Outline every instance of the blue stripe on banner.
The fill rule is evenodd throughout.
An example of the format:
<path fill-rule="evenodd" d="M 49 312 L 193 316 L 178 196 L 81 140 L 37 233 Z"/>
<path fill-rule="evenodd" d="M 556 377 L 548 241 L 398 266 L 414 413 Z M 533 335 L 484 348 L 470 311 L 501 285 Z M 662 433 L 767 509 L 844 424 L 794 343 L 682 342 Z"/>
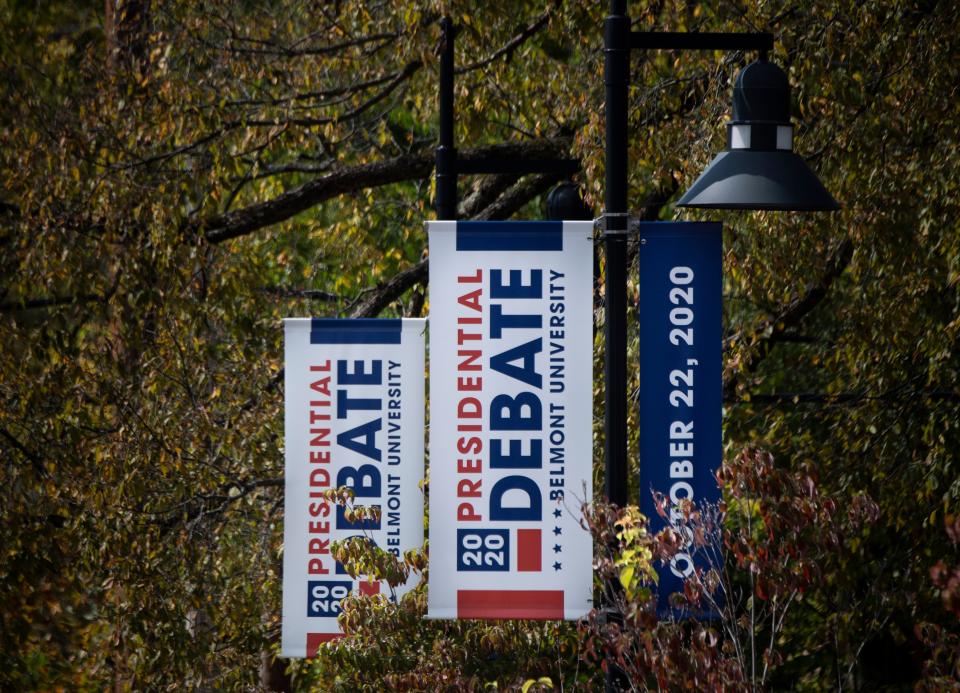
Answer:
<path fill-rule="evenodd" d="M 398 318 L 391 319 L 371 318 L 312 318 L 311 323 L 310 344 L 400 344 L 402 320 Z"/>
<path fill-rule="evenodd" d="M 456 251 L 563 251 L 563 221 L 541 221 L 477 222 L 463 221 L 456 224 Z"/>

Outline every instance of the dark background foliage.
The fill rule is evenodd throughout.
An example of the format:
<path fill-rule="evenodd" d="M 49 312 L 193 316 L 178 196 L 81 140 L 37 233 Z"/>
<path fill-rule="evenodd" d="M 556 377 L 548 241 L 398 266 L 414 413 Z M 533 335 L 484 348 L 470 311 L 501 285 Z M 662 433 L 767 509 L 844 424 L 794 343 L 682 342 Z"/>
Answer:
<path fill-rule="evenodd" d="M 299 315 L 421 315 L 428 311 L 424 221 L 431 216 L 440 15 L 450 12 L 458 24 L 457 141 L 478 156 L 502 144 L 511 156 L 573 155 L 588 203 L 600 213 L 603 176 L 602 2 L 548 0 L 337 2 L 282 0 L 206 3 L 169 0 L 1 1 L 0 13 L 0 686 L 14 690 L 244 688 L 275 685 L 287 663 L 274 660 L 279 624 L 282 508 L 281 317 Z M 946 516 L 958 513 L 960 250 L 958 227 L 958 10 L 953 2 L 631 2 L 635 30 L 773 31 L 778 45 L 771 56 L 791 78 L 797 147 L 844 206 L 836 215 L 720 214 L 725 223 L 725 460 L 737 480 L 767 466 L 780 487 L 758 482 L 747 505 L 727 508 L 729 587 L 745 595 L 733 623 L 795 587 L 783 571 L 757 572 L 740 554 L 787 551 L 784 565 L 817 568 L 776 629 L 776 647 L 762 685 L 809 690 L 956 686 L 955 544 L 943 529 Z M 489 683 L 594 688 L 608 632 L 565 624 L 422 622 L 423 586 L 403 605 L 355 603 L 349 637 L 314 663 L 293 666 L 295 685 L 320 689 L 480 687 Z M 722 145 L 732 77 L 752 55 L 663 53 L 634 56 L 630 111 L 630 198 L 645 217 L 675 218 L 671 202 Z M 462 180 L 462 218 L 541 217 L 550 176 L 478 176 Z M 723 649 L 733 636 L 719 632 L 695 646 L 685 635 L 650 641 L 682 677 L 701 656 L 730 674 L 708 685 L 761 684 Z M 773 536 L 736 538 L 738 517 L 763 517 Z M 656 674 L 637 658 L 635 687 L 656 686 Z M 595 417 L 597 489 L 602 474 L 600 409 Z M 770 628 L 748 618 L 736 633 L 770 634 Z M 631 499 L 642 491 L 635 468 Z"/>

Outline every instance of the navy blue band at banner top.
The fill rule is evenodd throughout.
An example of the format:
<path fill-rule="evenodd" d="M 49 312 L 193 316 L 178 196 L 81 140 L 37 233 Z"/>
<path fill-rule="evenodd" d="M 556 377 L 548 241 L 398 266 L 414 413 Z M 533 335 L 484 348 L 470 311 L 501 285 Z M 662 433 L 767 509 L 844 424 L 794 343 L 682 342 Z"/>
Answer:
<path fill-rule="evenodd" d="M 563 221 L 522 221 L 494 222 L 458 221 L 456 225 L 456 251 L 563 251 Z"/>
<path fill-rule="evenodd" d="M 401 344 L 402 319 L 397 318 L 312 318 L 311 323 L 310 344 Z"/>
<path fill-rule="evenodd" d="M 715 517 L 720 495 L 715 475 L 722 460 L 722 226 L 718 223 L 686 222 L 657 222 L 640 224 L 639 275 L 640 380 L 639 392 L 640 510 L 649 520 L 652 534 L 671 524 L 680 533 L 684 546 L 669 565 L 658 566 L 658 614 L 663 618 L 681 618 L 692 614 L 671 607 L 670 595 L 683 592 L 683 581 L 696 571 L 721 570 L 722 553 L 719 546 L 698 547 L 693 544 L 691 531 L 678 516 L 677 502 L 688 498 L 703 515 Z M 658 514 L 654 493 L 660 493 L 675 514 L 665 519 Z M 716 613 L 708 607 L 695 615 L 706 618 Z"/>

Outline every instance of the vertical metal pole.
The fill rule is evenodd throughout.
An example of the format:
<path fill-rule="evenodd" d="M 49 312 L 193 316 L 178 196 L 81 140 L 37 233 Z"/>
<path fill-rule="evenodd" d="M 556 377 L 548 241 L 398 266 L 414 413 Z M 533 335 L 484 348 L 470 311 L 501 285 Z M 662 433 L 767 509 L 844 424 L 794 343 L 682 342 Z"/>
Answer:
<path fill-rule="evenodd" d="M 443 17 L 441 21 L 442 37 L 440 68 L 440 81 L 439 110 L 440 122 L 439 145 L 436 151 L 436 206 L 437 218 L 441 220 L 455 220 L 457 211 L 457 191 L 456 150 L 454 146 L 454 51 L 455 31 L 450 17 Z"/>
<path fill-rule="evenodd" d="M 606 483 L 605 491 L 608 501 L 623 507 L 627 502 L 627 429 L 626 318 L 627 256 L 626 231 L 628 227 L 627 172 L 628 157 L 627 102 L 630 77 L 629 53 L 630 20 L 626 13 L 627 0 L 610 0 L 611 13 L 605 23 L 606 150 L 605 211 L 607 232 L 604 243 L 606 255 L 605 312 L 605 432 Z"/>
<path fill-rule="evenodd" d="M 628 198 L 627 166 L 628 162 L 627 100 L 630 77 L 630 26 L 626 0 L 610 0 L 610 13 L 605 22 L 605 49 L 604 54 L 606 139 L 605 148 L 605 220 L 606 232 L 604 240 L 606 261 L 605 290 L 605 455 L 606 468 L 605 494 L 608 501 L 622 507 L 627 504 L 627 383 L 626 364 L 627 356 L 626 321 Z M 623 671 L 608 658 L 604 691 L 611 692 L 629 688 L 629 682 Z M 605 603 L 608 619 L 619 620 L 621 616 Z M 619 584 L 606 585 L 606 590 L 611 594 L 619 591 Z"/>

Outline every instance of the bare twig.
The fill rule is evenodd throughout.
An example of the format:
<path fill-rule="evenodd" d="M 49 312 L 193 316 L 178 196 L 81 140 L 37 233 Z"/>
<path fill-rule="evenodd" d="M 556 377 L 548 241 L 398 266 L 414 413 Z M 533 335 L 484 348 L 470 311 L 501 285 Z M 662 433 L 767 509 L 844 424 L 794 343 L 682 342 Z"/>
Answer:
<path fill-rule="evenodd" d="M 503 46 L 488 57 L 459 68 L 455 70 L 455 74 L 461 74 L 480 69 L 495 62 L 499 58 L 503 57 L 508 60 L 520 45 L 547 25 L 550 15 L 549 10 L 540 15 L 536 20 L 526 27 Z"/>
<path fill-rule="evenodd" d="M 753 330 L 753 334 L 766 334 L 754 347 L 738 370 L 724 382 L 725 396 L 732 396 L 741 375 L 755 371 L 784 333 L 795 327 L 824 300 L 831 285 L 844 271 L 852 259 L 854 247 L 852 241 L 845 237 L 835 245 L 828 259 L 823 273 L 817 280 L 808 285 L 802 294 L 782 308 L 777 315 L 765 321 Z M 742 331 L 732 337 L 731 341 L 746 339 L 746 335 Z"/>
<path fill-rule="evenodd" d="M 119 283 L 120 273 L 117 273 L 107 291 L 102 294 L 78 294 L 70 296 L 29 299 L 0 303 L 0 313 L 10 313 L 25 310 L 42 309 L 68 305 L 79 305 L 96 302 L 105 303 L 113 296 Z"/>
<path fill-rule="evenodd" d="M 340 300 L 341 296 L 326 291 L 306 289 L 293 289 L 280 286 L 266 286 L 260 288 L 259 291 L 269 294 L 284 298 L 291 298 L 327 301 L 331 302 Z"/>

